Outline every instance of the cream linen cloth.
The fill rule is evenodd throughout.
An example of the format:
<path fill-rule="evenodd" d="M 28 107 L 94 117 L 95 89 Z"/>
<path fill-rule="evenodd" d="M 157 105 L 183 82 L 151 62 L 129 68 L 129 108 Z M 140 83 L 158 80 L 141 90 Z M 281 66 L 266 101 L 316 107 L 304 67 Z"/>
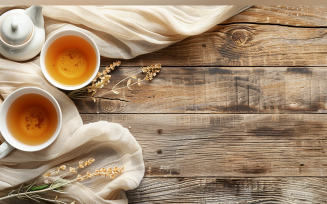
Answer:
<path fill-rule="evenodd" d="M 0 161 L 0 190 L 6 189 L 34 179 L 42 175 L 50 169 L 63 164 L 70 164 L 70 166 L 76 166 L 79 160 L 85 160 L 89 158 L 95 158 L 95 163 L 78 173 L 83 174 L 104 167 L 125 167 L 124 172 L 113 180 L 102 177 L 93 178 L 67 186 L 64 192 L 59 194 L 58 198 L 67 202 L 74 200 L 78 203 L 95 203 L 99 204 L 110 203 L 128 203 L 124 190 L 131 190 L 138 186 L 144 174 L 144 165 L 141 147 L 127 129 L 118 124 L 102 121 L 84 125 L 74 103 L 63 93 L 47 82 L 42 73 L 40 67 L 39 56 L 28 62 L 20 63 L 11 61 L 0 57 L 0 92 L 4 98 L 17 89 L 23 87 L 40 87 L 51 93 L 59 102 L 63 115 L 63 124 L 62 129 L 56 141 L 49 147 L 41 151 L 28 153 L 16 150 Z M 249 6 L 45 6 L 42 11 L 45 18 L 46 39 L 56 31 L 69 28 L 83 31 L 94 39 L 102 56 L 113 58 L 132 58 L 139 55 L 155 51 L 168 46 L 189 36 L 199 34 L 207 30 L 248 7 Z M 6 6 L 0 8 L 0 13 L 13 8 Z M 18 203 L 13 200 L 7 200 L 0 203 Z M 0 134 L 0 141 L 5 141 Z"/>

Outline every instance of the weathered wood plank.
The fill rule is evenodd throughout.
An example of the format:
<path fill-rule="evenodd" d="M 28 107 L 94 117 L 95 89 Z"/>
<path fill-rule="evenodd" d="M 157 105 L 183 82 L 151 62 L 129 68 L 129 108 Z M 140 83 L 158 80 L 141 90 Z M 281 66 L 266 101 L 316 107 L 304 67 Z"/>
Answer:
<path fill-rule="evenodd" d="M 244 22 L 251 23 L 273 24 L 277 24 L 289 26 L 317 27 L 327 26 L 327 5 L 296 5 L 292 6 L 282 5 L 271 6 L 263 5 L 256 5 L 231 18 L 222 23 L 223 24 Z"/>
<path fill-rule="evenodd" d="M 82 100 L 75 100 L 75 103 L 78 108 L 80 113 L 326 113 L 327 107 L 327 68 L 317 67 L 304 68 L 300 67 L 277 67 L 258 68 L 246 67 L 242 68 L 216 67 L 164 67 L 159 75 L 150 83 L 145 82 L 142 86 L 134 86 L 132 91 L 123 88 L 118 95 L 111 92 L 106 94 L 112 87 L 116 83 L 127 76 L 132 73 L 136 73 L 140 68 L 132 67 L 128 68 L 124 67 L 120 67 L 113 72 L 111 83 L 99 91 L 99 100 L 95 104 L 92 99 Z M 142 77 L 142 73 L 138 76 Z M 126 86 L 126 82 L 122 84 Z"/>
<path fill-rule="evenodd" d="M 143 154 L 146 167 L 145 177 L 199 177 L 203 176 L 242 177 L 275 176 L 327 176 L 327 122 L 327 115 L 321 114 L 201 114 L 82 114 L 82 118 L 85 124 L 101 120 L 119 123 L 129 128 L 143 149 Z"/>
<path fill-rule="evenodd" d="M 130 60 L 122 60 L 124 66 L 138 66 L 149 65 L 155 63 L 160 63 L 164 66 L 327 66 L 327 60 L 326 56 L 327 50 L 327 28 L 308 28 L 292 27 L 273 25 L 239 24 L 231 25 L 218 25 L 210 32 L 188 38 L 159 51 L 140 56 Z M 113 60 L 102 58 L 102 64 L 105 65 Z"/>
<path fill-rule="evenodd" d="M 310 204 L 314 203 L 319 204 L 327 202 L 327 191 L 326 186 L 327 182 L 327 178 L 294 178 L 290 177 L 284 178 L 219 178 L 221 177 L 213 178 L 144 178 L 138 188 L 132 191 L 126 191 L 130 203 L 212 203 L 229 204 L 252 203 L 275 203 Z"/>

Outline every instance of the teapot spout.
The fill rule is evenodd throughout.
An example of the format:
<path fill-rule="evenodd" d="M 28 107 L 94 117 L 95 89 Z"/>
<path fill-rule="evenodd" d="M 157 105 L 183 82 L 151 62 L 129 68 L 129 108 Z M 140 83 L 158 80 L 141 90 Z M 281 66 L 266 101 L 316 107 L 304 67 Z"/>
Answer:
<path fill-rule="evenodd" d="M 29 8 L 25 10 L 25 14 L 29 16 L 33 22 L 34 25 L 40 28 L 44 28 L 44 21 L 42 13 L 42 6 L 33 6 L 29 7 Z"/>

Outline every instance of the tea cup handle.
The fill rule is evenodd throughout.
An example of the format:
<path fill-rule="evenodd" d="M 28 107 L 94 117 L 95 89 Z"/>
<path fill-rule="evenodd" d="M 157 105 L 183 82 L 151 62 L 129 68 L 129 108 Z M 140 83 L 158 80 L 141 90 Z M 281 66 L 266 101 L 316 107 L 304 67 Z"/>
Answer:
<path fill-rule="evenodd" d="M 5 141 L 6 142 L 3 142 L 0 146 L 0 159 L 4 158 L 8 154 L 16 148 L 13 147 Z"/>

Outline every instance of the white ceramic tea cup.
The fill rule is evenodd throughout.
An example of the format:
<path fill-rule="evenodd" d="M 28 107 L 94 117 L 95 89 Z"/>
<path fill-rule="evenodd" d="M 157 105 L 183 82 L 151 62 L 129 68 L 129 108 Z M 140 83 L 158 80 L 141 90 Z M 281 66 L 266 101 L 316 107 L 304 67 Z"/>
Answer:
<path fill-rule="evenodd" d="M 17 149 L 28 152 L 38 151 L 43 149 L 47 147 L 54 142 L 58 135 L 60 131 L 62 123 L 62 113 L 59 105 L 55 98 L 51 94 L 44 90 L 39 88 L 33 87 L 28 87 L 24 88 L 21 88 L 11 93 L 4 101 L 1 107 L 0 112 L 0 131 L 5 140 L 0 146 L 0 160 L 7 155 L 16 148 Z M 15 139 L 8 130 L 7 119 L 6 121 L 8 110 L 14 100 L 21 96 L 25 94 L 29 94 L 30 93 L 38 94 L 45 97 L 52 103 L 56 110 L 58 119 L 57 127 L 55 132 L 50 139 L 43 143 L 39 145 L 35 145 L 35 146 L 24 144 Z"/>
<path fill-rule="evenodd" d="M 41 69 L 44 75 L 49 82 L 55 86 L 61 89 L 66 90 L 74 90 L 79 89 L 86 86 L 87 85 L 94 79 L 98 72 L 100 65 L 100 54 L 97 46 L 90 36 L 80 31 L 71 29 L 65 29 L 67 30 L 62 30 L 57 32 L 48 38 L 44 44 L 44 45 L 41 51 L 40 59 Z M 68 85 L 64 85 L 54 80 L 49 74 L 46 68 L 45 61 L 45 59 L 46 53 L 50 45 L 57 39 L 61 37 L 67 35 L 73 35 L 81 37 L 90 43 L 94 50 L 96 55 L 96 61 L 97 61 L 95 70 L 91 77 L 86 81 L 82 84 L 74 86 Z"/>

